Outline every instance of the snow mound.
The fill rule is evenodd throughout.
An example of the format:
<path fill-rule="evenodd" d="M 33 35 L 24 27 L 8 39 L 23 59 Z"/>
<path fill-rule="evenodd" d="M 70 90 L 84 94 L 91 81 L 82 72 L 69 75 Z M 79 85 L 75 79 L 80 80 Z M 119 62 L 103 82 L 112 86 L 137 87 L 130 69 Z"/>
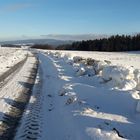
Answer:
<path fill-rule="evenodd" d="M 91 128 L 87 128 L 86 130 L 88 135 L 93 139 L 96 140 L 125 140 L 125 139 L 118 137 L 117 133 L 113 131 L 109 132 L 104 131 L 98 128 L 99 129 Z"/>
<path fill-rule="evenodd" d="M 68 64 L 72 65 L 75 72 L 76 72 L 76 76 L 84 76 L 86 75 L 91 77 L 92 76 L 98 75 L 103 78 L 103 82 L 100 83 L 103 83 L 109 86 L 110 87 L 117 89 L 128 90 L 137 89 L 135 90 L 140 90 L 140 69 L 134 69 L 134 67 L 127 67 L 120 65 L 115 65 L 111 64 L 111 61 L 107 60 L 106 59 L 102 61 L 91 58 L 85 58 L 81 56 L 72 55 L 72 53 L 56 52 L 51 52 L 50 54 L 57 58 L 62 59 Z"/>
<path fill-rule="evenodd" d="M 87 76 L 95 76 L 96 74 L 95 70 L 93 66 L 87 66 L 86 68 L 86 72 Z"/>
<path fill-rule="evenodd" d="M 96 73 L 97 74 L 99 74 L 107 64 L 106 62 L 100 61 L 95 61 L 93 66 Z"/>
<path fill-rule="evenodd" d="M 134 79 L 134 69 L 132 67 L 128 68 L 127 68 L 120 66 L 108 66 L 104 67 L 102 72 L 102 76 L 105 81 L 110 81 L 108 82 L 114 86 L 127 90 L 130 90 L 135 88 L 137 84 L 137 83 Z"/>

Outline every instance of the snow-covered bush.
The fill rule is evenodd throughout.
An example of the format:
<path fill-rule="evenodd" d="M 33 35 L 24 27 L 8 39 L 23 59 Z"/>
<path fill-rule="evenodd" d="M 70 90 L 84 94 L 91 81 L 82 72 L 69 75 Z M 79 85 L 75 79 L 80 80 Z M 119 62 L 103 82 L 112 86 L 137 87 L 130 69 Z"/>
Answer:
<path fill-rule="evenodd" d="M 95 60 L 91 58 L 87 58 L 86 60 L 86 64 L 92 66 L 90 65 L 94 65 L 95 61 Z"/>
<path fill-rule="evenodd" d="M 70 53 L 68 53 L 64 55 L 64 58 L 68 59 L 72 59 L 72 57 Z"/>
<path fill-rule="evenodd" d="M 111 61 L 105 60 L 104 61 L 104 62 L 110 65 L 111 63 Z"/>
<path fill-rule="evenodd" d="M 72 65 L 75 72 L 76 72 L 76 76 L 81 76 L 85 75 L 90 76 L 94 76 L 96 75 L 102 77 L 103 82 L 100 83 L 107 83 L 109 86 L 119 88 L 126 90 L 137 89 L 135 90 L 140 90 L 140 71 L 139 69 L 135 69 L 132 67 L 125 67 L 117 65 L 111 65 L 111 62 L 107 60 L 101 61 L 90 58 L 88 58 L 86 59 L 80 56 L 74 56 L 73 58 L 72 54 L 68 53 L 58 52 L 48 52 L 49 55 L 53 55 L 54 57 L 61 58 L 68 64 Z"/>
<path fill-rule="evenodd" d="M 116 66 L 108 66 L 104 67 L 102 72 L 102 76 L 105 81 L 112 80 L 112 75 L 111 77 L 112 69 Z"/>
<path fill-rule="evenodd" d="M 68 64 L 72 65 L 73 64 L 73 60 L 71 54 L 69 52 L 67 55 L 66 53 L 63 57 L 64 61 Z"/>
<path fill-rule="evenodd" d="M 76 96 L 72 96 L 68 98 L 66 102 L 66 106 L 67 105 L 71 104 L 77 101 L 77 97 Z"/>
<path fill-rule="evenodd" d="M 137 83 L 136 89 L 139 90 L 140 90 L 140 69 L 135 69 L 134 72 L 134 79 Z"/>
<path fill-rule="evenodd" d="M 55 52 L 54 55 L 56 58 L 61 58 L 61 53 L 59 52 Z"/>
<path fill-rule="evenodd" d="M 50 51 L 48 51 L 48 55 L 53 57 L 54 55 L 54 53 Z M 47 53 L 46 52 L 46 54 L 47 54 Z"/>
<path fill-rule="evenodd" d="M 74 63 L 78 63 L 84 59 L 85 58 L 78 56 L 77 56 L 73 57 L 73 59 Z"/>
<path fill-rule="evenodd" d="M 80 67 L 77 72 L 76 75 L 77 76 L 81 76 L 86 74 L 86 71 L 84 67 Z"/>
<path fill-rule="evenodd" d="M 96 74 L 96 73 L 93 67 L 94 66 L 87 66 L 86 69 L 86 75 L 91 76 L 97 75 Z"/>
<path fill-rule="evenodd" d="M 82 76 L 83 75 L 92 76 L 96 75 L 96 73 L 93 67 L 94 66 L 83 66 L 82 64 L 78 64 L 80 65 L 74 67 L 74 68 L 76 72 L 76 76 Z"/>
<path fill-rule="evenodd" d="M 65 96 L 65 95 L 68 91 L 64 88 L 62 88 L 59 93 L 59 96 Z"/>
<path fill-rule="evenodd" d="M 98 73 L 99 75 L 100 71 L 104 70 L 103 69 L 107 64 L 105 62 L 101 61 L 95 61 L 93 67 L 97 75 Z"/>
<path fill-rule="evenodd" d="M 134 77 L 138 84 L 139 82 L 140 84 L 140 69 L 135 69 L 134 72 Z"/>

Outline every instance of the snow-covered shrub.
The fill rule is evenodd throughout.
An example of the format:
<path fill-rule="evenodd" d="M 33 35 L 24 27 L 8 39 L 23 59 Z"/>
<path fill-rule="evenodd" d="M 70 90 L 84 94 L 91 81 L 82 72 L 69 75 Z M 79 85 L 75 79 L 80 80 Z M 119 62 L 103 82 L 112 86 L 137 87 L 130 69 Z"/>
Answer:
<path fill-rule="evenodd" d="M 104 62 L 110 65 L 111 63 L 111 61 L 105 60 L 104 61 Z"/>
<path fill-rule="evenodd" d="M 50 51 L 48 53 L 49 56 L 53 57 L 54 55 L 54 53 Z"/>
<path fill-rule="evenodd" d="M 94 66 L 87 66 L 86 69 L 86 75 L 90 76 L 94 76 L 96 73 L 93 67 Z"/>
<path fill-rule="evenodd" d="M 81 76 L 86 74 L 86 71 L 84 67 L 80 67 L 77 72 L 76 75 L 77 76 Z"/>
<path fill-rule="evenodd" d="M 67 64 L 72 65 L 73 65 L 73 60 L 72 59 L 68 59 L 66 62 Z"/>
<path fill-rule="evenodd" d="M 104 70 L 103 69 L 107 64 L 105 62 L 101 61 L 95 61 L 93 67 L 97 75 L 98 73 L 99 75 L 100 71 Z"/>
<path fill-rule="evenodd" d="M 73 63 L 73 59 L 70 53 L 66 54 L 63 56 L 64 61 L 68 64 L 72 65 Z"/>
<path fill-rule="evenodd" d="M 83 65 L 86 65 L 86 59 L 84 59 L 79 62 Z"/>
<path fill-rule="evenodd" d="M 67 84 L 64 86 L 63 87 L 59 92 L 60 97 L 61 96 L 68 95 L 68 93 L 71 93 L 72 87 L 72 85 L 71 84 Z M 73 95 L 72 93 L 71 95 Z"/>
<path fill-rule="evenodd" d="M 81 67 L 82 67 L 84 66 L 80 63 L 73 63 L 73 68 L 75 72 L 78 72 L 80 68 Z"/>
<path fill-rule="evenodd" d="M 72 55 L 69 53 L 68 53 L 64 55 L 64 58 L 68 59 L 72 59 Z"/>
<path fill-rule="evenodd" d="M 56 58 L 61 58 L 61 53 L 59 52 L 55 52 L 54 55 Z"/>
<path fill-rule="evenodd" d="M 71 104 L 77 101 L 77 97 L 76 96 L 72 96 L 68 98 L 66 102 L 67 105 Z"/>
<path fill-rule="evenodd" d="M 64 88 L 62 88 L 59 93 L 59 96 L 65 96 L 65 95 L 68 91 Z"/>
<path fill-rule="evenodd" d="M 137 83 L 136 89 L 139 90 L 140 90 L 140 69 L 135 69 L 134 72 L 134 79 Z"/>
<path fill-rule="evenodd" d="M 107 81 L 112 79 L 111 72 L 112 74 L 112 68 L 113 70 L 114 66 L 107 66 L 103 68 L 102 75 L 103 79 Z"/>
<path fill-rule="evenodd" d="M 50 51 L 45 51 L 44 53 L 48 55 L 52 54 L 51 53 Z"/>
<path fill-rule="evenodd" d="M 87 58 L 86 60 L 86 64 L 92 66 L 90 65 L 94 65 L 95 61 L 95 60 L 91 58 Z"/>
<path fill-rule="evenodd" d="M 134 77 L 138 84 L 139 82 L 140 84 L 140 69 L 135 69 L 134 72 Z"/>
<path fill-rule="evenodd" d="M 74 63 L 78 63 L 84 59 L 85 58 L 83 58 L 79 56 L 77 56 L 73 57 L 73 59 Z"/>

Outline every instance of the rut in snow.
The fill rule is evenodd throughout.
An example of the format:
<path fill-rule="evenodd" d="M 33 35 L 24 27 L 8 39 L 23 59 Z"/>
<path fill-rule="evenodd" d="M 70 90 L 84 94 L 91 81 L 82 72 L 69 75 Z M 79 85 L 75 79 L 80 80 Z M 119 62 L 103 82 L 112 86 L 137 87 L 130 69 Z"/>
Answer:
<path fill-rule="evenodd" d="M 42 72 L 40 66 L 39 66 L 36 80 L 33 88 L 32 95 L 30 99 L 29 103 L 25 111 L 24 112 L 23 116 L 20 122 L 22 122 L 21 123 L 15 137 L 15 140 L 35 140 L 41 137 L 42 129 L 41 129 L 43 121 L 42 120 L 43 113 L 42 110 L 43 103 L 44 97 L 41 91 L 42 87 L 42 81 L 40 77 Z"/>
<path fill-rule="evenodd" d="M 32 87 L 33 87 L 36 76 L 37 70 L 37 62 L 35 63 L 30 73 L 30 75 L 27 82 L 26 83 L 22 82 L 20 84 L 24 86 L 24 88 L 23 90 L 15 100 L 7 99 L 6 98 L 4 99 L 6 103 L 10 105 L 10 107 L 8 111 L 9 112 L 4 113 L 3 119 L 0 123 L 0 139 L 5 140 L 10 140 L 8 139 L 12 140 L 13 139 L 16 132 L 16 129 L 22 116 L 24 110 L 30 98 L 30 96 L 32 92 Z"/>

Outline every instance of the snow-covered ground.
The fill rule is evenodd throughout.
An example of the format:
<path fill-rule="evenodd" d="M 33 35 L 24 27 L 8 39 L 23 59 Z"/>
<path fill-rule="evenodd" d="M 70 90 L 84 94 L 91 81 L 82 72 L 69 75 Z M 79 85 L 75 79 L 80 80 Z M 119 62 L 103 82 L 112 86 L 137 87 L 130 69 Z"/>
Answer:
<path fill-rule="evenodd" d="M 39 68 L 41 72 L 38 71 L 40 87 L 34 87 L 33 97 L 31 99 L 31 103 L 35 97 L 33 105 L 37 104 L 40 109 L 38 114 L 34 108 L 33 114 L 28 113 L 23 117 L 22 124 L 19 129 L 18 134 L 16 139 L 20 139 L 31 138 L 37 137 L 40 140 L 113 140 L 119 140 L 126 139 L 139 140 L 140 136 L 140 105 L 139 101 L 140 97 L 139 95 L 140 67 L 135 64 L 140 60 L 139 54 L 115 53 L 108 53 L 92 52 L 99 55 L 95 57 L 93 55 L 91 59 L 84 59 L 83 57 L 87 58 L 91 57 L 88 52 L 66 52 L 44 51 L 37 51 L 39 60 L 40 61 Z M 33 123 L 29 124 L 25 121 L 27 117 L 34 118 L 35 112 L 38 119 L 37 124 Z M 35 130 L 31 132 L 27 130 L 25 135 L 23 134 L 27 124 L 31 126 L 35 128 Z M 38 101 L 40 103 L 35 103 L 38 99 L 38 93 L 40 93 L 42 102 Z M 31 110 L 29 106 L 25 112 L 30 112 Z M 131 59 L 131 63 L 127 62 Z M 119 59 L 120 57 L 125 59 Z M 34 131 L 38 130 L 38 133 Z M 110 54 L 108 59 L 108 54 Z"/>
<path fill-rule="evenodd" d="M 8 70 L 8 69 L 22 60 L 26 57 L 27 53 L 27 51 L 21 49 L 11 48 L 4 48 L 0 47 L 0 75 L 4 72 Z"/>
<path fill-rule="evenodd" d="M 19 117 L 22 112 L 23 111 L 21 111 L 24 105 L 24 99 L 26 102 L 26 97 L 29 93 L 27 95 L 27 93 L 31 84 L 31 80 L 28 78 L 30 78 L 32 73 L 31 73 L 35 66 L 34 66 L 36 62 L 36 58 L 29 52 L 26 61 L 23 61 L 21 60 L 25 59 L 27 54 L 28 53 L 22 50 L 13 49 L 11 50 L 6 49 L 2 49 L 1 56 L 1 58 L 6 58 L 4 59 L 0 59 L 3 62 L 0 66 L 4 68 L 8 66 L 10 71 L 11 75 L 4 76 L 7 79 L 0 79 L 2 84 L 1 83 L 0 90 L 0 139 L 2 140 L 13 138 L 11 137 L 10 138 L 8 137 L 13 135 L 14 135 L 15 131 L 14 128 L 15 128 L 17 124 L 16 119 L 17 121 Z M 1 74 L 8 74 L 4 72 L 8 70 L 7 69 L 3 70 Z M 1 76 L 0 78 L 3 78 L 3 76 Z M 17 63 L 20 62 L 21 62 L 22 61 L 22 63 Z M 6 63 L 6 64 L 3 63 L 7 62 Z"/>
<path fill-rule="evenodd" d="M 94 59 L 103 61 L 106 60 L 110 61 L 114 64 L 126 66 L 134 66 L 136 68 L 140 68 L 140 51 L 128 52 L 104 52 L 88 51 L 89 52 L 85 51 L 58 51 L 62 53 L 60 54 L 65 54 L 63 55 L 67 54 L 71 57 L 77 56 L 81 56 L 85 58 L 92 58 Z M 57 51 L 51 51 L 54 52 L 59 52 Z"/>
<path fill-rule="evenodd" d="M 140 56 L 139 52 L 125 53 L 90 52 L 51 51 L 33 50 L 36 54 L 39 60 L 39 66 L 36 79 L 31 98 L 22 118 L 15 137 L 15 140 L 26 140 L 31 139 L 46 140 L 121 140 L 125 139 L 138 140 L 140 139 L 140 77 Z M 26 80 L 27 74 L 30 70 L 29 66 L 36 60 L 29 58 L 25 65 L 15 78 L 14 82 L 21 80 Z M 12 80 L 9 84 L 11 91 L 6 88 L 2 88 L 1 93 L 2 98 L 8 98 L 13 100 L 16 96 L 15 92 L 16 88 L 16 84 L 15 82 L 12 88 Z M 4 112 L 6 104 L 2 106 L 1 112 Z M 2 104 L 5 100 L 1 98 L 0 102 Z M 20 86 L 18 84 L 16 89 L 20 90 Z M 22 74 L 22 77 L 18 76 Z"/>

